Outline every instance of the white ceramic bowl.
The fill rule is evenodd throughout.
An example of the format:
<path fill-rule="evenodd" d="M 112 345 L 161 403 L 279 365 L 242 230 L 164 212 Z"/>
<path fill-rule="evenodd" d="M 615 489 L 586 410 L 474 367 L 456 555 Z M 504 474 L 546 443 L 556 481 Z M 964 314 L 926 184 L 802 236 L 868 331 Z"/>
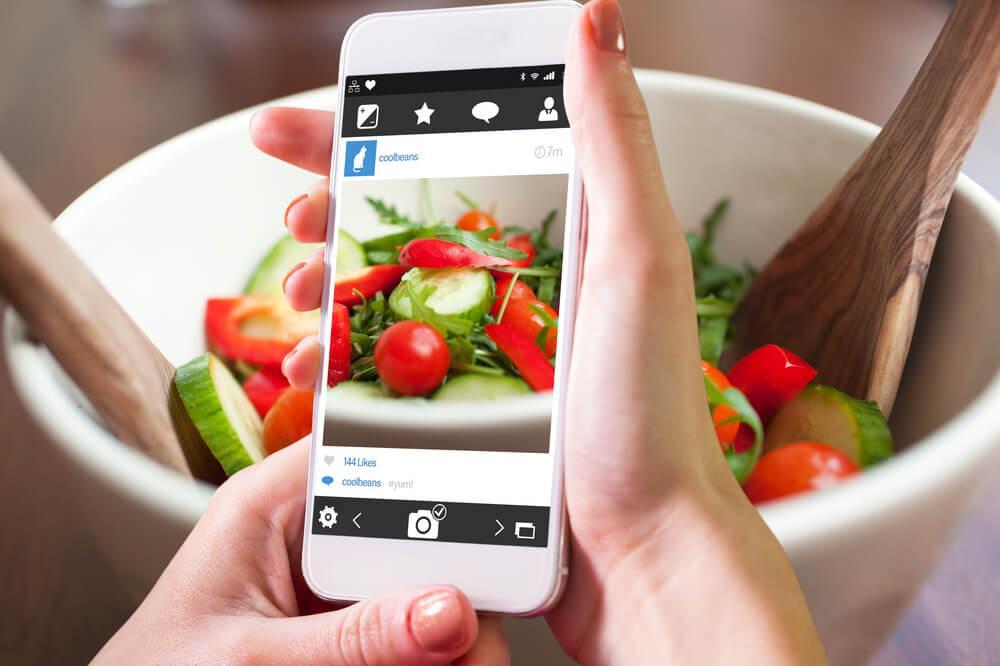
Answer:
<path fill-rule="evenodd" d="M 1000 318 L 994 300 L 1000 289 L 1000 204 L 968 179 L 961 178 L 931 271 L 919 324 L 892 424 L 897 440 L 907 449 L 893 460 L 833 490 L 771 505 L 761 511 L 795 566 L 834 663 L 853 664 L 866 660 L 886 636 L 945 545 L 976 482 L 990 472 L 1000 438 L 1000 344 Z M 281 231 L 279 219 L 289 197 L 305 190 L 312 178 L 255 153 L 246 136 L 249 110 L 207 124 L 147 152 L 102 180 L 59 216 L 56 226 L 173 363 L 181 363 L 203 350 L 200 317 L 206 296 L 237 292 L 248 267 Z M 650 109 L 671 195 L 683 222 L 692 228 L 721 194 L 733 197 L 732 213 L 720 235 L 723 258 L 761 263 L 811 210 L 877 132 L 872 124 L 808 102 L 745 86 L 667 73 L 641 72 L 639 78 Z M 187 482 L 123 446 L 93 420 L 47 354 L 29 342 L 17 317 L 8 317 L 4 341 L 14 381 L 25 404 L 71 464 L 77 501 L 125 584 L 139 594 L 151 584 L 206 505 L 212 488 Z M 557 663 L 554 646 L 537 621 L 512 623 L 517 663 Z M 287 105 L 332 106 L 333 90 L 326 89 L 283 100 Z"/>

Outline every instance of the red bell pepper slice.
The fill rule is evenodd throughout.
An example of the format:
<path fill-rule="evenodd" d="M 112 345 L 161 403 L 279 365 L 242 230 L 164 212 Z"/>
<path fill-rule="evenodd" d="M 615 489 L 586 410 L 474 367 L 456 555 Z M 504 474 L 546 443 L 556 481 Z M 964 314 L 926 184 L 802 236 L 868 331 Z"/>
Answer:
<path fill-rule="evenodd" d="M 342 381 L 350 380 L 351 376 L 351 342 L 350 315 L 349 310 L 346 306 L 335 302 L 332 317 L 327 382 L 328 386 L 332 387 Z"/>
<path fill-rule="evenodd" d="M 536 391 L 551 391 L 554 386 L 554 367 L 544 353 L 530 336 L 508 324 L 489 324 L 483 327 L 485 332 L 503 354 L 509 359 L 532 389 Z"/>
<path fill-rule="evenodd" d="M 284 390 L 289 387 L 289 382 L 278 368 L 272 367 L 263 367 L 246 379 L 243 384 L 243 389 L 261 417 L 263 419 Z"/>
<path fill-rule="evenodd" d="M 743 392 L 762 420 L 766 424 L 782 404 L 793 398 L 816 377 L 817 371 L 794 353 L 777 345 L 769 344 L 754 350 L 738 361 L 728 372 L 727 376 L 734 387 Z"/>
<path fill-rule="evenodd" d="M 238 297 L 209 299 L 206 303 L 205 328 L 211 352 L 230 360 L 240 360 L 253 365 L 266 366 L 280 366 L 283 358 L 302 339 L 317 332 L 318 322 L 315 314 L 295 312 L 281 298 L 270 296 L 247 295 Z"/>
<path fill-rule="evenodd" d="M 348 306 L 353 306 L 373 297 L 380 291 L 387 296 L 396 287 L 407 270 L 403 265 L 386 265 L 370 266 L 360 270 L 340 277 L 335 283 L 334 296 L 334 302 Z"/>
<path fill-rule="evenodd" d="M 404 266 L 426 268 L 469 267 L 508 266 L 512 264 L 511 260 L 499 257 L 493 257 L 477 252 L 457 243 L 431 238 L 419 238 L 410 241 L 404 246 L 399 255 L 399 260 Z"/>

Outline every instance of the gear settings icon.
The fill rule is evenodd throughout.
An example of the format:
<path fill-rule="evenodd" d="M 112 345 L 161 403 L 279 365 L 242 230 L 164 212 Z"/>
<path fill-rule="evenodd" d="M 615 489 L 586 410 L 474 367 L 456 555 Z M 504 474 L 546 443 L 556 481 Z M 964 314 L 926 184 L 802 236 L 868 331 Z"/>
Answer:
<path fill-rule="evenodd" d="M 329 506 L 324 506 L 320 511 L 318 517 L 319 521 L 323 528 L 327 528 L 328 529 L 334 526 L 337 522 L 337 513 L 333 507 Z"/>

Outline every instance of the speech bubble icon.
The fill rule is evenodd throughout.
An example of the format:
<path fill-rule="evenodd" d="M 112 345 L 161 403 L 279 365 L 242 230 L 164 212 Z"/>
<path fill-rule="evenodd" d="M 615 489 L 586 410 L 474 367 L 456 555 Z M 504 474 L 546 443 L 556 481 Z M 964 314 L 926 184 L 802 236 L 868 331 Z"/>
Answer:
<path fill-rule="evenodd" d="M 328 486 L 332 484 L 334 480 L 332 476 L 327 475 L 322 477 L 321 480 L 323 484 L 328 485 Z"/>
<path fill-rule="evenodd" d="M 472 116 L 489 124 L 490 120 L 496 117 L 499 113 L 499 106 L 495 103 L 491 101 L 484 101 L 476 104 L 472 109 Z"/>

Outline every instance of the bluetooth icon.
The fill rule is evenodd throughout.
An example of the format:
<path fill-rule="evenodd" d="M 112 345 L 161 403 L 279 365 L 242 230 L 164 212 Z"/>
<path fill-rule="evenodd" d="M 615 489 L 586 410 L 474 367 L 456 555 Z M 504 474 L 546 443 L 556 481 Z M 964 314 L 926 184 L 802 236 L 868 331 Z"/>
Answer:
<path fill-rule="evenodd" d="M 520 80 L 524 83 L 526 79 L 526 75 L 523 71 L 520 76 Z"/>

